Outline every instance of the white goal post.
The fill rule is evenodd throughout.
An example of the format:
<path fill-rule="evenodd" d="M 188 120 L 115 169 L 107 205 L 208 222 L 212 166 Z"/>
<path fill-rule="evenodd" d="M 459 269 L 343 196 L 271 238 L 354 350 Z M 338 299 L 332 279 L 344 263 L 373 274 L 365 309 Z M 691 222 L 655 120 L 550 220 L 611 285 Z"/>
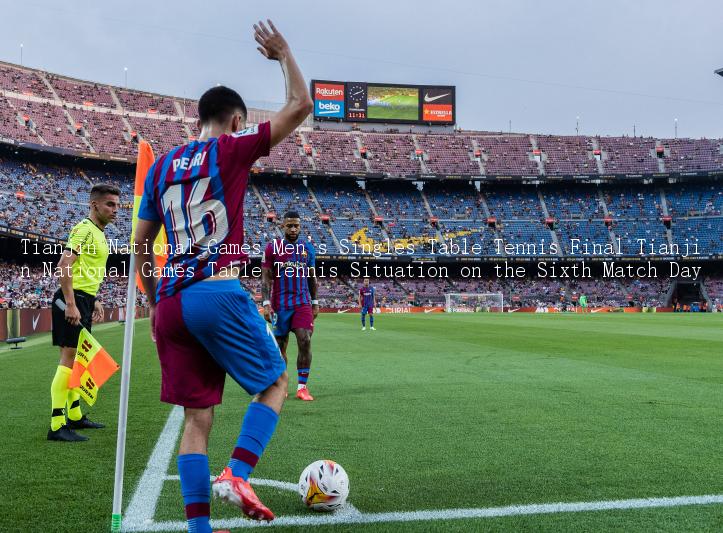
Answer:
<path fill-rule="evenodd" d="M 503 312 L 504 308 L 504 301 L 502 293 L 447 293 L 445 296 L 445 312 Z"/>

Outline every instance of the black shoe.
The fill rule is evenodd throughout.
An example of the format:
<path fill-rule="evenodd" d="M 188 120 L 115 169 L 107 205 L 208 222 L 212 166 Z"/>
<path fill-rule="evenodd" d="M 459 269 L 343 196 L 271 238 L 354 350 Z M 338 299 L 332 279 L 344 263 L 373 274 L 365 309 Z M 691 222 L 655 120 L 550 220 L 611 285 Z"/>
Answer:
<path fill-rule="evenodd" d="M 86 415 L 83 415 L 81 419 L 74 421 L 69 419 L 67 423 L 68 428 L 72 430 L 89 429 L 98 429 L 105 428 L 104 424 L 91 421 Z"/>
<path fill-rule="evenodd" d="M 59 429 L 54 431 L 51 428 L 48 432 L 47 436 L 47 440 L 53 441 L 76 442 L 85 441 L 89 440 L 88 437 L 78 434 L 66 425 L 62 425 Z"/>

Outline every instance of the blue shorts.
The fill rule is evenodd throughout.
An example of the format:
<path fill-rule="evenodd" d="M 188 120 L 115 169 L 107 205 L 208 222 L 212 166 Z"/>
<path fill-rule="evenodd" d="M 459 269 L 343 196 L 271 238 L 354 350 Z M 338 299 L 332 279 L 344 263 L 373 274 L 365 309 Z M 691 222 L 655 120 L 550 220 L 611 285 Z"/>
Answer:
<path fill-rule="evenodd" d="M 372 306 L 363 306 L 361 310 L 361 314 L 364 315 L 369 314 L 373 314 L 374 312 L 374 307 Z"/>
<path fill-rule="evenodd" d="M 160 301 L 156 310 L 155 332 L 162 373 L 161 401 L 193 408 L 204 408 L 220 403 L 227 373 L 250 394 L 254 395 L 265 390 L 277 380 L 287 368 L 273 334 L 249 295 L 241 286 L 238 280 L 199 281 Z"/>

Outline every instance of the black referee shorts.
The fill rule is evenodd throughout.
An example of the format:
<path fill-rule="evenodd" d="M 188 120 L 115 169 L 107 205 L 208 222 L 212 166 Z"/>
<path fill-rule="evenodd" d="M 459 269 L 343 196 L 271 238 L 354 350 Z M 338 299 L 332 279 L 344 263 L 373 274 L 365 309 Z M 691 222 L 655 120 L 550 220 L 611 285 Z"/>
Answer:
<path fill-rule="evenodd" d="M 81 316 L 80 321 L 81 325 L 75 326 L 69 323 L 65 317 L 65 311 L 60 309 L 56 302 L 59 300 L 66 303 L 61 289 L 58 289 L 53 297 L 52 310 L 52 344 L 56 346 L 76 348 L 81 328 L 85 327 L 90 333 L 92 324 L 92 315 L 96 298 L 90 294 L 74 289 L 75 301 Z"/>

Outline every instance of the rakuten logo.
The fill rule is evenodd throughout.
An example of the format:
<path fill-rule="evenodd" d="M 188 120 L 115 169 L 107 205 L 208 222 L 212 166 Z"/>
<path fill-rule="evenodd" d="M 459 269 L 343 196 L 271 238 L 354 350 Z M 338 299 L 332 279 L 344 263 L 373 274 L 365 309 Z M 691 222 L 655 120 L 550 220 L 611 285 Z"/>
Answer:
<path fill-rule="evenodd" d="M 315 99 L 343 101 L 344 97 L 344 85 L 328 84 L 315 84 Z"/>
<path fill-rule="evenodd" d="M 343 89 L 332 89 L 317 87 L 316 93 L 317 97 L 321 97 L 326 98 L 337 96 L 343 96 Z"/>

